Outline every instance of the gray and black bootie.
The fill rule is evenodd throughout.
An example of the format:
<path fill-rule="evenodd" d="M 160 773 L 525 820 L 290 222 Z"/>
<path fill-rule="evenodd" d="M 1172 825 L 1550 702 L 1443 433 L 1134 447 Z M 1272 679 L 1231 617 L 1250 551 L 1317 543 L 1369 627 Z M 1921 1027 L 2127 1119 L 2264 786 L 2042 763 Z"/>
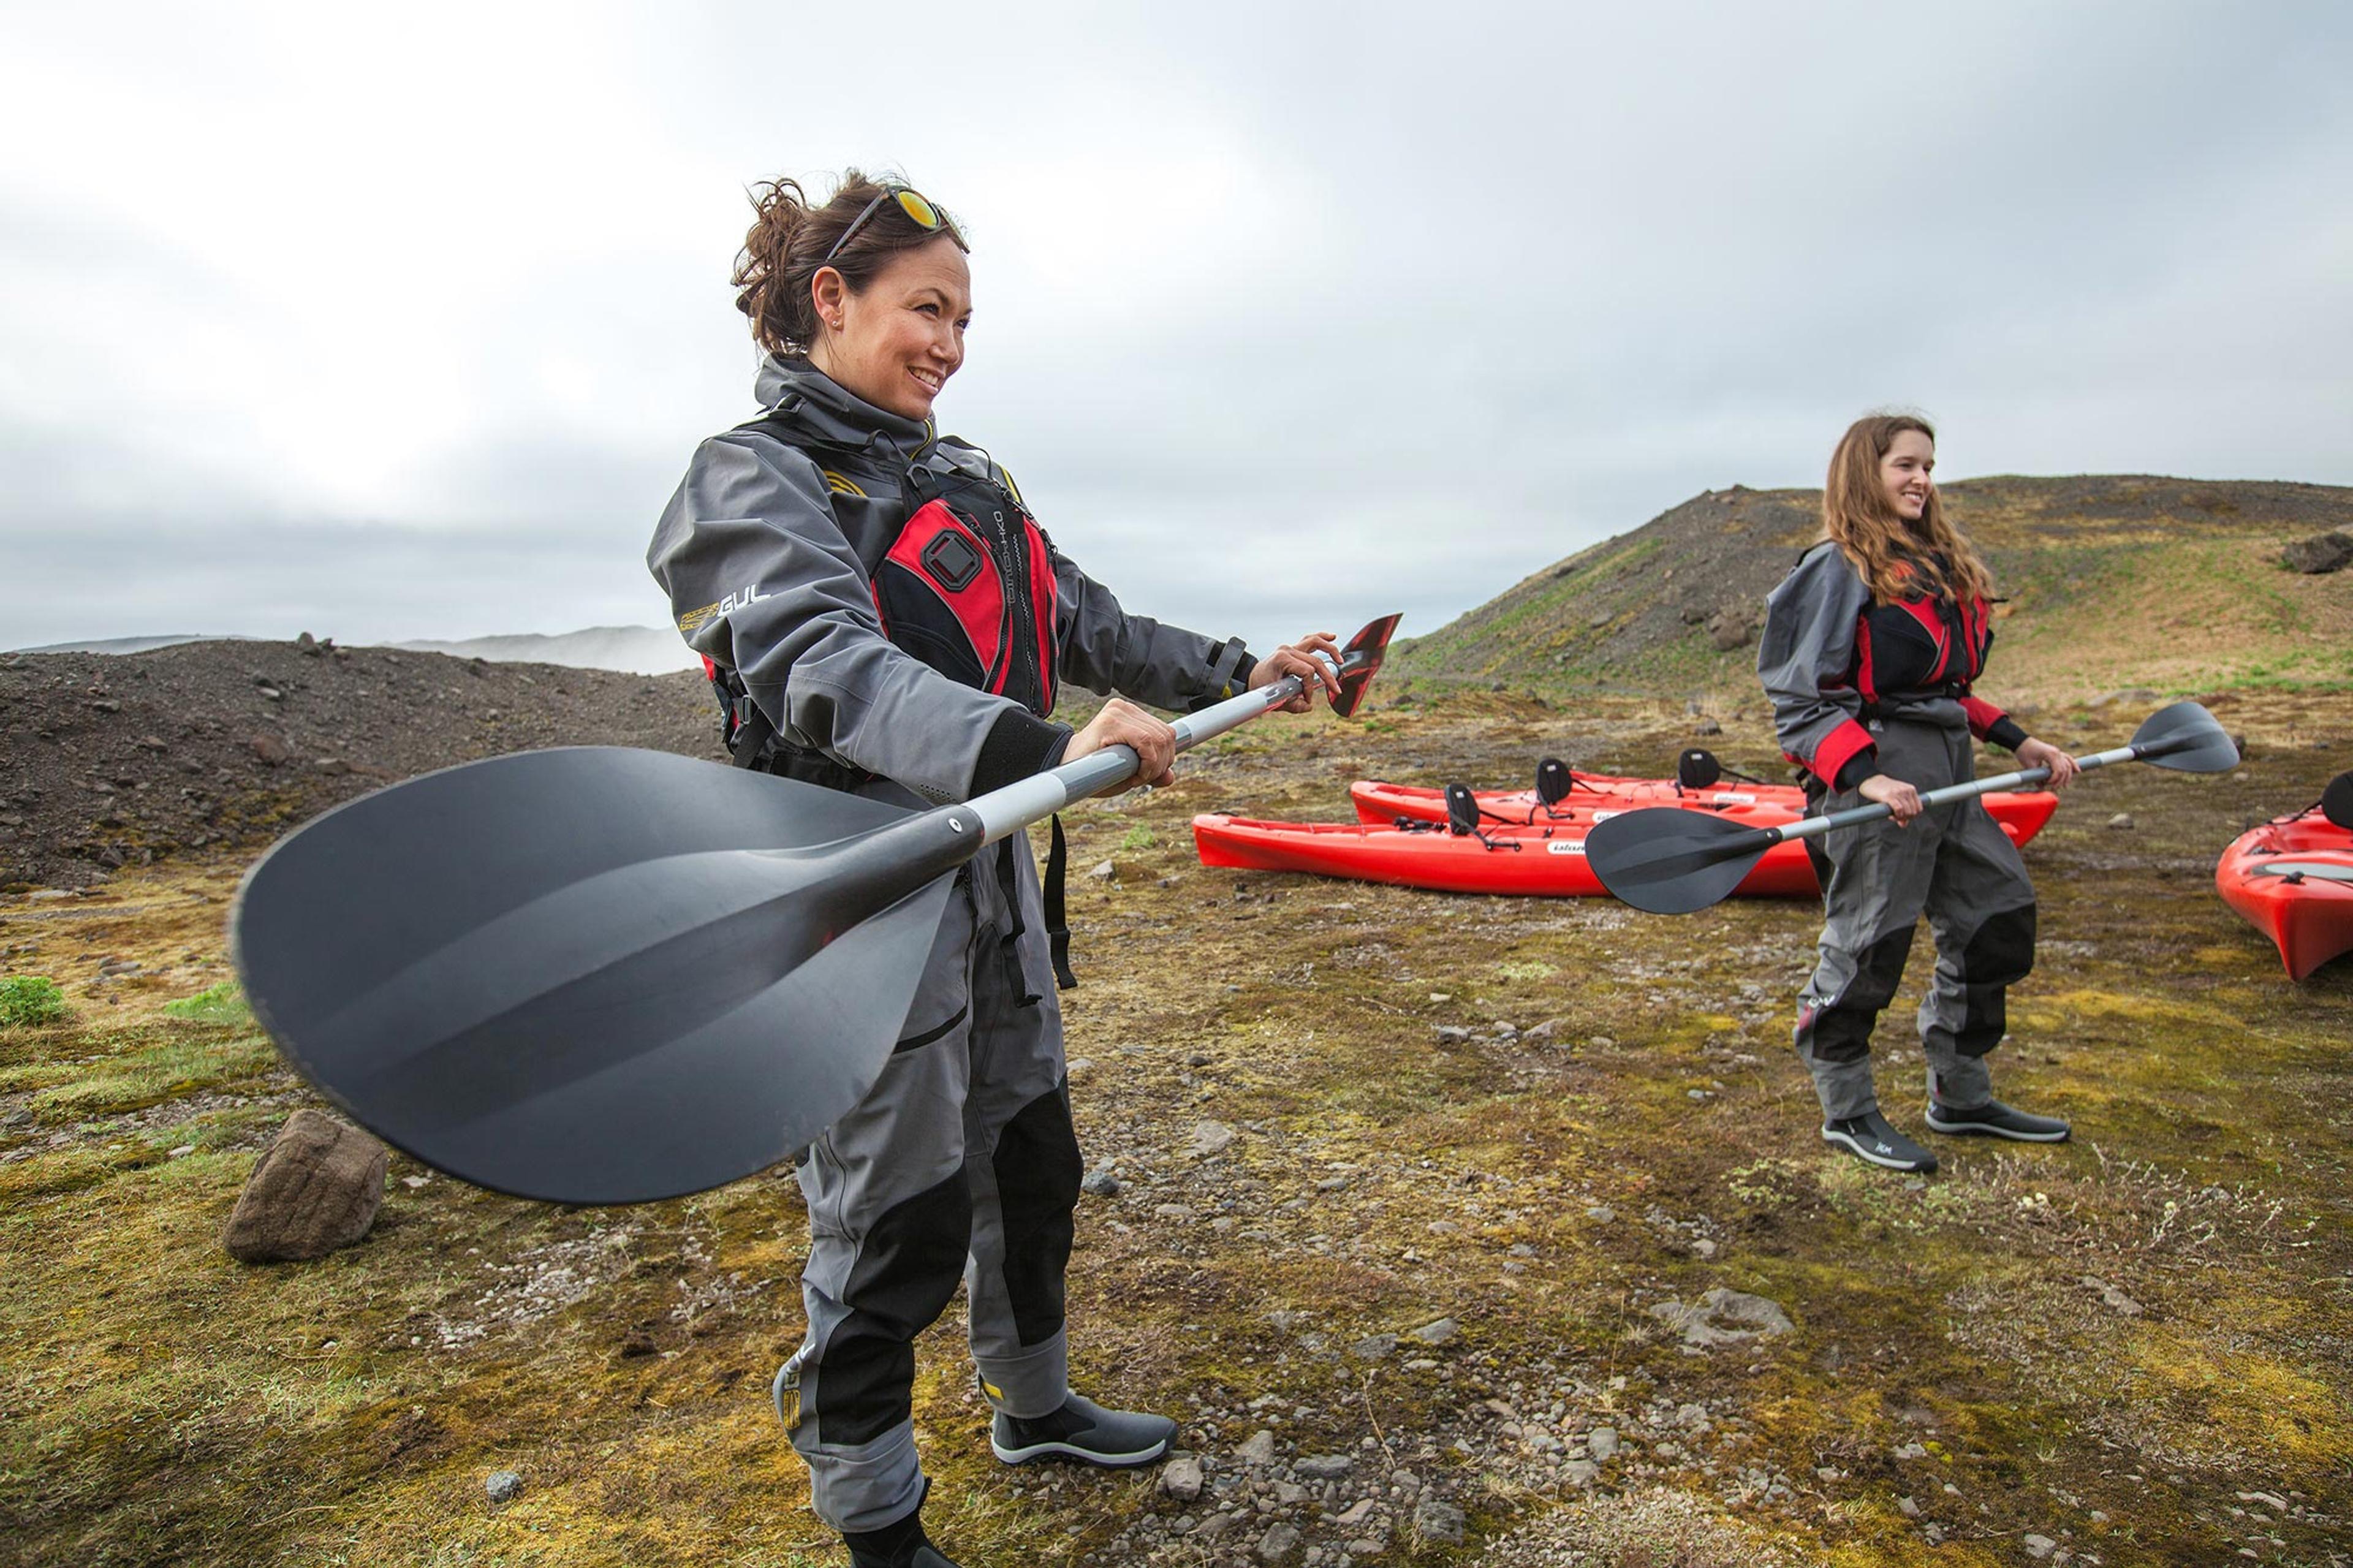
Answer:
<path fill-rule="evenodd" d="M 2062 1120 L 2021 1111 L 1996 1100 L 1989 1100 L 1982 1106 L 1965 1109 L 1954 1108 L 1932 1099 L 1927 1105 L 1925 1121 L 1929 1129 L 1939 1133 L 1987 1135 L 2018 1141 L 2052 1142 L 2065 1141 L 2071 1136 L 2071 1124 Z"/>
<path fill-rule="evenodd" d="M 921 1522 L 922 1498 L 914 1510 L 895 1522 L 873 1531 L 844 1533 L 853 1568 L 957 1568 L 956 1564 L 939 1551 L 927 1538 Z M 924 1496 L 928 1495 L 929 1480 L 924 1481 Z"/>
<path fill-rule="evenodd" d="M 1023 1418 L 997 1410 L 992 1425 L 991 1442 L 997 1458 L 1012 1465 L 1054 1457 L 1107 1468 L 1124 1468 L 1149 1464 L 1166 1454 L 1177 1430 L 1175 1421 L 1151 1414 L 1109 1410 L 1082 1396 L 1071 1393 L 1059 1410 L 1039 1418 Z"/>
<path fill-rule="evenodd" d="M 1862 1114 L 1827 1121 L 1820 1131 L 1823 1141 L 1844 1148 L 1868 1163 L 1889 1169 L 1921 1173 L 1932 1173 L 1938 1167 L 1936 1155 L 1892 1127 L 1877 1109 Z"/>

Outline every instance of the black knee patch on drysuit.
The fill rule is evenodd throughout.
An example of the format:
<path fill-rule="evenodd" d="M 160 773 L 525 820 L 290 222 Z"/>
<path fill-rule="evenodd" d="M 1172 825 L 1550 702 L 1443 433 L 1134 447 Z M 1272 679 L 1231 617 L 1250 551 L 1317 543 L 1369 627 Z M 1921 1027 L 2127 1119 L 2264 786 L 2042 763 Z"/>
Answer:
<path fill-rule="evenodd" d="M 960 1281 L 970 1239 L 972 1204 L 961 1168 L 944 1181 L 890 1209 L 871 1226 L 844 1292 L 849 1314 L 827 1340 L 812 1400 L 823 1443 L 847 1446 L 871 1442 L 909 1417 L 915 1361 L 912 1342 L 944 1310 Z"/>
<path fill-rule="evenodd" d="M 1004 1279 L 1018 1334 L 1024 1346 L 1045 1342 L 1062 1328 L 1065 1315 L 1065 1274 L 1073 1242 L 1072 1214 L 1080 1195 L 1083 1167 L 1071 1118 L 1066 1083 L 1024 1106 L 1001 1131 L 992 1159 L 1004 1234 Z"/>
<path fill-rule="evenodd" d="M 1995 1047 L 2006 1031 L 2006 988 L 2030 974 L 2033 963 L 2036 927 L 2036 906 L 2031 904 L 1989 917 L 1966 944 L 1960 963 L 1964 991 L 1964 1018 L 1955 1036 L 1955 1049 L 1964 1057 L 1980 1058 Z"/>
<path fill-rule="evenodd" d="M 1838 998 L 1817 1012 L 1811 1026 L 1810 1048 L 1815 1059 L 1831 1064 L 1864 1060 L 1878 1016 L 1892 1000 L 1900 983 L 1913 939 L 1913 927 L 1907 926 L 1874 940 L 1858 957 L 1856 973 Z"/>

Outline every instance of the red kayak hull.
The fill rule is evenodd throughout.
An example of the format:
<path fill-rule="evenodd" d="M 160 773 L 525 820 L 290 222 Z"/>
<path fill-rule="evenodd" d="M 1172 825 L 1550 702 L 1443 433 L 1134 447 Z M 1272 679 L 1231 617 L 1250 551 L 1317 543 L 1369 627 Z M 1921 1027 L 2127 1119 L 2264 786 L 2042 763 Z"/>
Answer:
<path fill-rule="evenodd" d="M 1196 816 L 1193 824 L 1199 858 L 1205 866 L 1309 873 L 1451 892 L 1550 897 L 1608 896 L 1583 855 L 1583 839 L 1592 822 L 1591 813 L 1579 813 L 1574 820 L 1546 826 L 1492 828 L 1485 836 L 1497 848 L 1477 837 L 1441 832 L 1411 832 L 1370 824 L 1306 825 L 1267 822 L 1212 814 Z M 1819 887 L 1801 841 L 1773 845 L 1736 890 L 1740 895 L 1818 898 Z"/>
<path fill-rule="evenodd" d="M 1754 813 L 1779 811 L 1787 821 L 1805 814 L 1803 793 L 1794 785 L 1724 784 L 1694 791 L 1682 790 L 1671 781 L 1626 779 L 1577 773 L 1579 791 L 1555 811 L 1583 809 L 1583 785 L 1593 784 L 1597 793 L 1588 798 L 1612 810 L 1638 806 L 1675 806 L 1728 812 L 1746 817 Z M 1442 790 L 1359 780 L 1349 787 L 1353 805 L 1361 822 L 1386 826 L 1400 817 L 1419 821 L 1446 822 L 1447 813 Z M 2044 791 L 1992 792 L 1982 798 L 1989 814 L 2015 843 L 2024 846 L 2051 820 L 2058 803 L 2056 795 Z M 1534 790 L 1475 793 L 1482 813 L 1510 821 L 1552 822 Z"/>
<path fill-rule="evenodd" d="M 2216 889 L 2232 908 L 2275 943 L 2290 978 L 2301 981 L 2328 961 L 2353 951 L 2353 883 L 2327 880 L 2325 875 L 2298 876 L 2295 880 L 2260 868 L 2275 864 L 2335 868 L 2353 877 L 2353 830 L 2338 827 L 2316 810 L 2258 827 L 2234 840 L 2217 863 Z"/>

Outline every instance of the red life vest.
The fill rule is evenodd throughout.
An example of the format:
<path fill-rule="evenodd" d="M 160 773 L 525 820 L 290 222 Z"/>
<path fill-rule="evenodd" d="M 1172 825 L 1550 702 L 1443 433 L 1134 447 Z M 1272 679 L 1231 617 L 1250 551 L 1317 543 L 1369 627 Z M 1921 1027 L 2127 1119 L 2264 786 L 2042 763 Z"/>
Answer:
<path fill-rule="evenodd" d="M 886 637 L 903 650 L 960 683 L 1020 702 L 1039 719 L 1049 716 L 1056 704 L 1056 617 L 1058 591 L 1048 539 L 1008 486 L 952 470 L 943 473 L 919 466 L 905 479 L 914 509 L 878 563 L 868 563 L 874 601 Z"/>
<path fill-rule="evenodd" d="M 1938 595 L 1884 602 L 1874 600 L 1859 617 L 1854 640 L 1853 688 L 1871 709 L 1883 700 L 1937 696 L 1966 698 L 1984 667 L 1992 641 L 1990 605 L 1980 596 L 1963 604 L 1948 596 Z"/>

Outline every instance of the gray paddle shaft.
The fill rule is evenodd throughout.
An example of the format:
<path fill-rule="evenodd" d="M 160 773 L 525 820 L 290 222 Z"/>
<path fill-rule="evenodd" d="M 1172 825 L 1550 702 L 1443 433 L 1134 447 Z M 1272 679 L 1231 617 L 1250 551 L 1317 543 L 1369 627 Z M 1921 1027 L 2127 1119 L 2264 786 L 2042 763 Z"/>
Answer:
<path fill-rule="evenodd" d="M 2052 776 L 2049 767 L 2036 767 L 1925 792 L 1919 796 L 1924 809 L 2012 788 L 2043 783 Z M 1841 827 L 1858 826 L 1893 816 L 1892 809 L 1883 804 L 1873 804 L 1766 830 L 1775 843 L 1817 837 Z M 2162 748 L 2126 746 L 2076 758 L 2077 769 L 2087 772 L 2105 765 L 2138 760 L 2158 752 Z"/>
<path fill-rule="evenodd" d="M 995 842 L 1048 816 L 1071 802 L 1101 794 L 1134 776 L 1141 763 L 1137 752 L 1127 745 L 1114 745 L 972 799 L 955 810 L 972 813 L 979 818 L 983 844 Z M 1231 730 L 1292 700 L 1305 688 L 1303 677 L 1293 674 L 1173 721 L 1177 752 Z M 1345 674 L 1371 660 L 1366 654 L 1352 654 L 1336 668 Z"/>

